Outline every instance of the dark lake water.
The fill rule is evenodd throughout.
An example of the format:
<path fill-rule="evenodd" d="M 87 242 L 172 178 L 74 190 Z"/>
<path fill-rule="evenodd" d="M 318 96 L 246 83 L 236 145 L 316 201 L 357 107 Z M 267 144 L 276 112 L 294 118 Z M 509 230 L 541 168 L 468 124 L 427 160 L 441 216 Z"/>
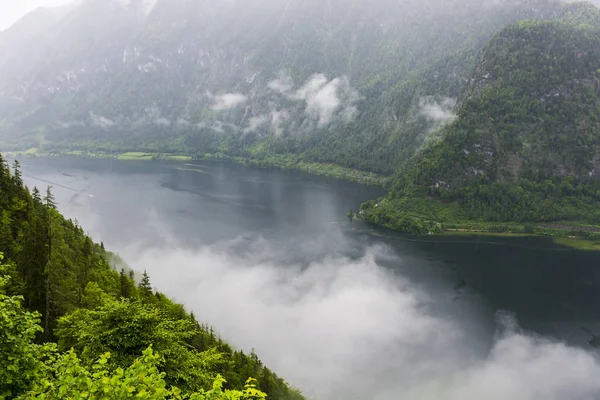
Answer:
<path fill-rule="evenodd" d="M 597 351 L 588 341 L 600 333 L 600 253 L 578 251 L 555 245 L 546 238 L 418 237 L 400 235 L 373 228 L 359 221 L 349 222 L 344 214 L 363 202 L 384 195 L 380 189 L 296 172 L 251 168 L 225 163 L 163 163 L 65 158 L 22 160 L 24 179 L 29 186 L 53 186 L 62 213 L 77 219 L 94 238 L 122 255 L 136 268 L 148 269 L 157 287 L 194 308 L 197 288 L 202 286 L 201 302 L 213 302 L 209 285 L 201 282 L 215 282 L 206 264 L 218 264 L 231 275 L 231 262 L 222 261 L 235 254 L 235 263 L 252 265 L 255 271 L 264 271 L 254 265 L 268 265 L 276 271 L 309 269 L 313 266 L 344 265 L 373 256 L 373 267 L 351 279 L 344 275 L 347 287 L 327 287 L 339 297 L 320 294 L 316 302 L 314 288 L 326 279 L 309 279 L 299 272 L 291 278 L 283 271 L 245 276 L 243 270 L 226 282 L 230 288 L 242 281 L 257 289 L 248 298 L 217 306 L 218 312 L 202 303 L 205 318 L 220 328 L 224 336 L 243 348 L 254 348 L 268 362 L 310 393 L 309 385 L 320 386 L 313 393 L 341 397 L 339 384 L 321 382 L 319 373 L 293 367 L 301 362 L 315 362 L 330 366 L 349 361 L 335 346 L 343 338 L 359 338 L 361 343 L 370 339 L 371 346 L 404 340 L 391 330 L 375 337 L 342 306 L 317 322 L 294 316 L 299 338 L 283 326 L 273 330 L 272 325 L 285 323 L 300 309 L 314 303 L 313 315 L 326 311 L 332 297 L 338 298 L 358 284 L 370 289 L 359 292 L 363 302 L 353 303 L 356 297 L 339 301 L 357 308 L 356 315 L 366 321 L 401 329 L 402 312 L 393 318 L 382 314 L 397 298 L 399 302 L 423 295 L 428 299 L 417 309 L 440 320 L 449 320 L 461 327 L 461 353 L 468 357 L 486 357 L 498 334 L 498 318 L 507 315 L 530 335 L 548 337 L 591 352 Z M 393 297 L 377 269 L 389 271 L 404 281 L 411 297 Z M 383 346 L 379 358 L 368 361 L 377 378 L 390 382 L 386 371 L 395 371 L 389 362 L 380 362 L 387 349 Z M 259 326 L 240 330 L 240 324 L 249 323 L 245 311 L 257 318 L 272 311 L 265 323 L 270 324 L 268 340 Z M 268 282 L 284 282 L 285 292 L 272 292 L 254 281 L 258 275 Z M 304 348 L 317 340 L 329 344 L 316 355 Z M 226 300 L 219 298 L 218 304 L 227 303 L 245 288 L 238 286 Z M 381 287 L 389 296 L 380 301 L 373 289 Z M 158 249 L 153 255 L 135 260 L 137 254 Z M 178 269 L 174 266 L 187 263 L 198 268 Z M 252 299 L 271 296 L 256 306 Z M 168 258 L 169 250 L 177 249 L 178 257 Z M 279 314 L 277 306 L 285 302 L 287 308 Z M 349 360 L 368 362 L 366 357 Z M 362 387 L 351 389 L 359 394 Z"/>

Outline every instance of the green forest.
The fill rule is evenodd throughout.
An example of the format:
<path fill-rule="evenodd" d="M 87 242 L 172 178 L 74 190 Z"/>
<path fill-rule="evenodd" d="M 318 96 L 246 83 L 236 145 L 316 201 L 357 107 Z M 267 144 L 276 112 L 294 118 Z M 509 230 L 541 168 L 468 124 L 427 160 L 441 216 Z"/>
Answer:
<path fill-rule="evenodd" d="M 145 272 L 139 282 L 134 281 L 133 271 L 115 270 L 113 254 L 87 236 L 78 224 L 63 217 L 58 211 L 50 187 L 43 194 L 36 188 L 30 191 L 23 183 L 18 161 L 11 167 L 0 155 L 0 399 L 199 399 L 304 399 L 299 391 L 291 387 L 263 364 L 254 352 L 248 354 L 233 348 L 219 337 L 212 328 L 197 321 L 194 315 L 153 288 L 150 278 Z"/>

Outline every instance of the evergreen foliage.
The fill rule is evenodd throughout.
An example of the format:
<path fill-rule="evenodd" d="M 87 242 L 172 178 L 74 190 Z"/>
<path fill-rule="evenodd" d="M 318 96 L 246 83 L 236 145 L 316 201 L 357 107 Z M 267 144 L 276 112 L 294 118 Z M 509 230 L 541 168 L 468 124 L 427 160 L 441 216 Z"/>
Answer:
<path fill-rule="evenodd" d="M 153 291 L 152 286 L 150 282 L 150 279 L 146 271 L 144 271 L 142 279 L 138 286 L 141 295 L 147 298 L 153 295 Z"/>
<path fill-rule="evenodd" d="M 111 255 L 85 235 L 81 227 L 58 212 L 50 188 L 42 201 L 37 188 L 30 192 L 23 184 L 18 163 L 11 170 L 0 155 L 0 250 L 3 260 L 0 266 L 0 398 L 80 398 L 85 393 L 97 393 L 96 398 L 199 399 L 259 399 L 267 395 L 272 399 L 303 399 L 302 395 L 266 368 L 254 354 L 248 356 L 232 348 L 215 334 L 212 328 L 200 324 L 180 305 L 173 302 L 161 293 L 154 293 L 147 272 L 137 287 L 131 273 L 115 271 L 109 262 Z M 249 377 L 255 377 L 257 381 L 244 385 Z"/>

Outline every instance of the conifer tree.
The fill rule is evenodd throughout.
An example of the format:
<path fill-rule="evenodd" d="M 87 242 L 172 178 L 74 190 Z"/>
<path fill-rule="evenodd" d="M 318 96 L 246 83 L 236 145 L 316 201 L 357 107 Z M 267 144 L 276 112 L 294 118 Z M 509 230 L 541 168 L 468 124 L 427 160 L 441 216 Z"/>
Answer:
<path fill-rule="evenodd" d="M 17 185 L 18 189 L 21 189 L 23 185 L 22 175 L 20 169 L 20 164 L 18 160 L 13 161 L 13 181 L 16 187 Z"/>
<path fill-rule="evenodd" d="M 138 287 L 140 291 L 141 294 L 145 297 L 149 297 L 153 295 L 153 290 L 150 281 L 149 277 L 146 271 L 144 271 L 142 279 Z"/>
<path fill-rule="evenodd" d="M 57 207 L 56 201 L 54 196 L 51 190 L 53 186 L 48 186 L 46 192 L 46 194 L 44 198 L 44 202 L 47 208 L 52 209 L 56 209 Z"/>
<path fill-rule="evenodd" d="M 131 298 L 133 293 L 132 288 L 132 284 L 131 280 L 127 274 L 126 274 L 124 269 L 121 269 L 120 274 L 120 296 L 123 298 Z"/>
<path fill-rule="evenodd" d="M 42 203 L 41 195 L 37 187 L 34 187 L 34 188 L 32 192 L 32 197 L 35 205 L 41 205 Z"/>

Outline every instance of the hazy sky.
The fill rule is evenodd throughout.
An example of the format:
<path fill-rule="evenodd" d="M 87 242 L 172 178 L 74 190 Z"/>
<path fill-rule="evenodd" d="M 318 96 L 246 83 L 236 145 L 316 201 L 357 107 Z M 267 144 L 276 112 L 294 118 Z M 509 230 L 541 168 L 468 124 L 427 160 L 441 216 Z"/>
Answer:
<path fill-rule="evenodd" d="M 7 28 L 27 13 L 39 7 L 56 6 L 67 4 L 73 0 L 0 0 L 0 30 L 3 30 Z"/>

